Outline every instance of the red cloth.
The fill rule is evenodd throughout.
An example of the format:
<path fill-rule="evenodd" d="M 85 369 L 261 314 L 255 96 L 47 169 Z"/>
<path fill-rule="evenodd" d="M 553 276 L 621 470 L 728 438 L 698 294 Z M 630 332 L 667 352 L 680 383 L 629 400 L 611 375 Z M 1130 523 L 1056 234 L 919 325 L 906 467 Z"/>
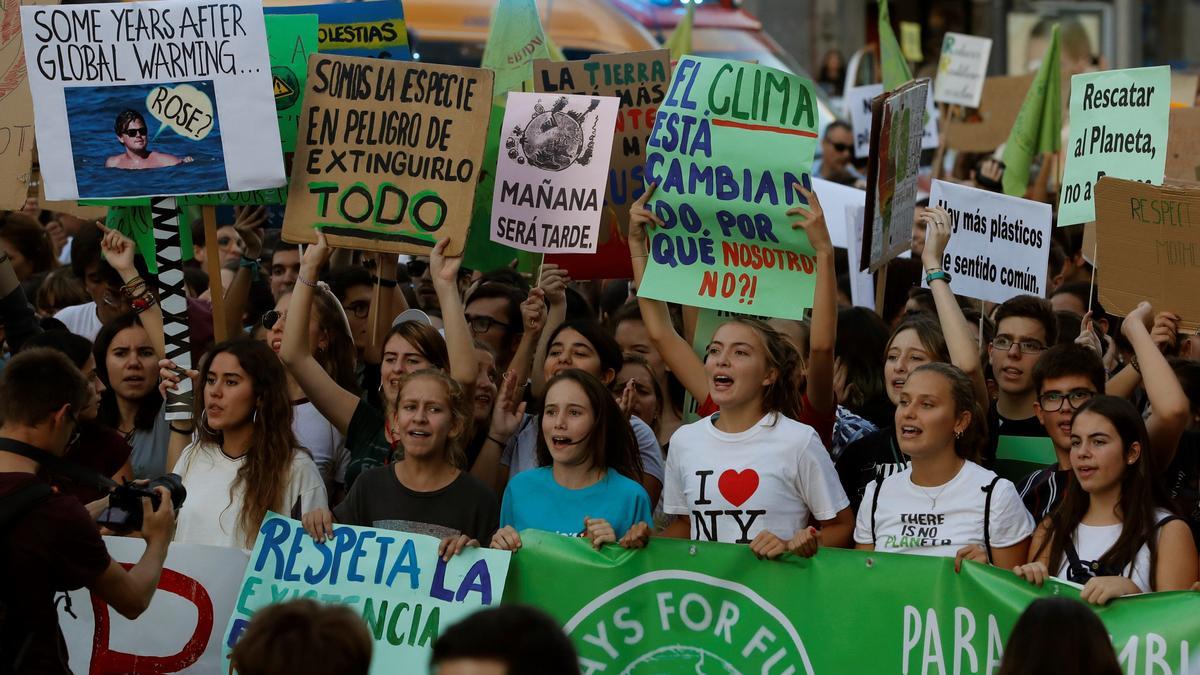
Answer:
<path fill-rule="evenodd" d="M 797 421 L 812 427 L 818 434 L 826 449 L 832 448 L 832 435 L 836 417 L 836 407 L 827 413 L 818 412 L 809 399 L 806 393 L 802 393 L 802 410 Z M 713 402 L 710 394 L 698 409 L 698 415 L 703 418 L 711 415 L 719 411 L 719 407 Z"/>

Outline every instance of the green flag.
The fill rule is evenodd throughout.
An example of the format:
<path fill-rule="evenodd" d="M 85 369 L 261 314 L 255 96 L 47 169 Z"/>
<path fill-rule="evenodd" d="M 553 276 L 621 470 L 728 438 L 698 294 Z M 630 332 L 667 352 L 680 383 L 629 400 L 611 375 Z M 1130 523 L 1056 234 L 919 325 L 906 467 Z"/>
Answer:
<path fill-rule="evenodd" d="M 499 0 L 494 13 L 488 39 L 482 59 L 482 67 L 495 71 L 493 108 L 468 239 L 463 262 L 469 268 L 486 271 L 507 265 L 519 256 L 517 250 L 490 241 L 491 209 L 496 165 L 499 153 L 506 96 L 509 91 L 533 91 L 533 59 L 563 59 L 561 52 L 550 41 L 543 29 L 535 0 Z"/>
<path fill-rule="evenodd" d="M 684 18 L 679 22 L 662 47 L 669 50 L 672 62 L 678 61 L 682 56 L 691 52 L 692 48 L 692 31 L 694 20 L 696 2 L 688 4 Z"/>
<path fill-rule="evenodd" d="M 1034 156 L 1058 151 L 1061 146 L 1061 126 L 1060 45 L 1059 26 L 1052 27 L 1051 39 L 1036 76 L 1020 109 L 1005 145 L 1002 159 L 1006 167 L 1003 176 L 1003 186 L 1005 194 L 1023 197 L 1028 186 L 1030 169 Z"/>
<path fill-rule="evenodd" d="M 913 79 L 909 64 L 905 58 L 891 25 L 887 0 L 880 0 L 878 26 L 880 45 L 880 57 L 884 91 L 891 91 Z"/>

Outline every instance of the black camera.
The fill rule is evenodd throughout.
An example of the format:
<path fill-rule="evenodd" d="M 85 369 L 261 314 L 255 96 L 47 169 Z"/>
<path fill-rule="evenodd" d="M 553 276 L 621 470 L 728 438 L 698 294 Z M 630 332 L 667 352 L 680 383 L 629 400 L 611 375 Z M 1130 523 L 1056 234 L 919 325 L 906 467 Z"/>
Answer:
<path fill-rule="evenodd" d="M 161 486 L 169 491 L 174 510 L 179 511 L 186 497 L 186 490 L 179 475 L 170 473 L 144 483 L 127 482 L 114 488 L 109 496 L 109 506 L 105 509 L 97 520 L 98 524 L 120 534 L 141 530 L 143 523 L 143 510 L 141 499 L 148 496 L 154 509 L 158 509 L 161 503 L 161 496 L 154 488 Z"/>

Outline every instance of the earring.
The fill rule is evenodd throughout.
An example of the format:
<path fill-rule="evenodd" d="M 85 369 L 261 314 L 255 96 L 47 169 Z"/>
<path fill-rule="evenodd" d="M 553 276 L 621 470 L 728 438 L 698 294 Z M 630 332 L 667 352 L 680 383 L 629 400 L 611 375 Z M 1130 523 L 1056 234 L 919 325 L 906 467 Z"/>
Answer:
<path fill-rule="evenodd" d="M 960 430 L 955 432 L 955 436 L 956 440 L 960 440 L 962 436 L 963 432 Z"/>
<path fill-rule="evenodd" d="M 257 414 L 258 410 L 257 407 L 253 410 L 252 415 L 252 424 L 253 424 L 257 422 Z"/>

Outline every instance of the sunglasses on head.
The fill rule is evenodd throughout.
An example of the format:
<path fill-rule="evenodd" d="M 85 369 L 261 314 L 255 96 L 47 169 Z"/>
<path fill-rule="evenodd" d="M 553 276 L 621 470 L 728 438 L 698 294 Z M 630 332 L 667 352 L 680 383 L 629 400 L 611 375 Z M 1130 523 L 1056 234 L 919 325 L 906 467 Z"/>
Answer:
<path fill-rule="evenodd" d="M 140 136 L 147 136 L 147 130 L 144 126 L 140 128 L 129 128 L 125 129 L 122 133 L 127 136 L 133 137 Z"/>

